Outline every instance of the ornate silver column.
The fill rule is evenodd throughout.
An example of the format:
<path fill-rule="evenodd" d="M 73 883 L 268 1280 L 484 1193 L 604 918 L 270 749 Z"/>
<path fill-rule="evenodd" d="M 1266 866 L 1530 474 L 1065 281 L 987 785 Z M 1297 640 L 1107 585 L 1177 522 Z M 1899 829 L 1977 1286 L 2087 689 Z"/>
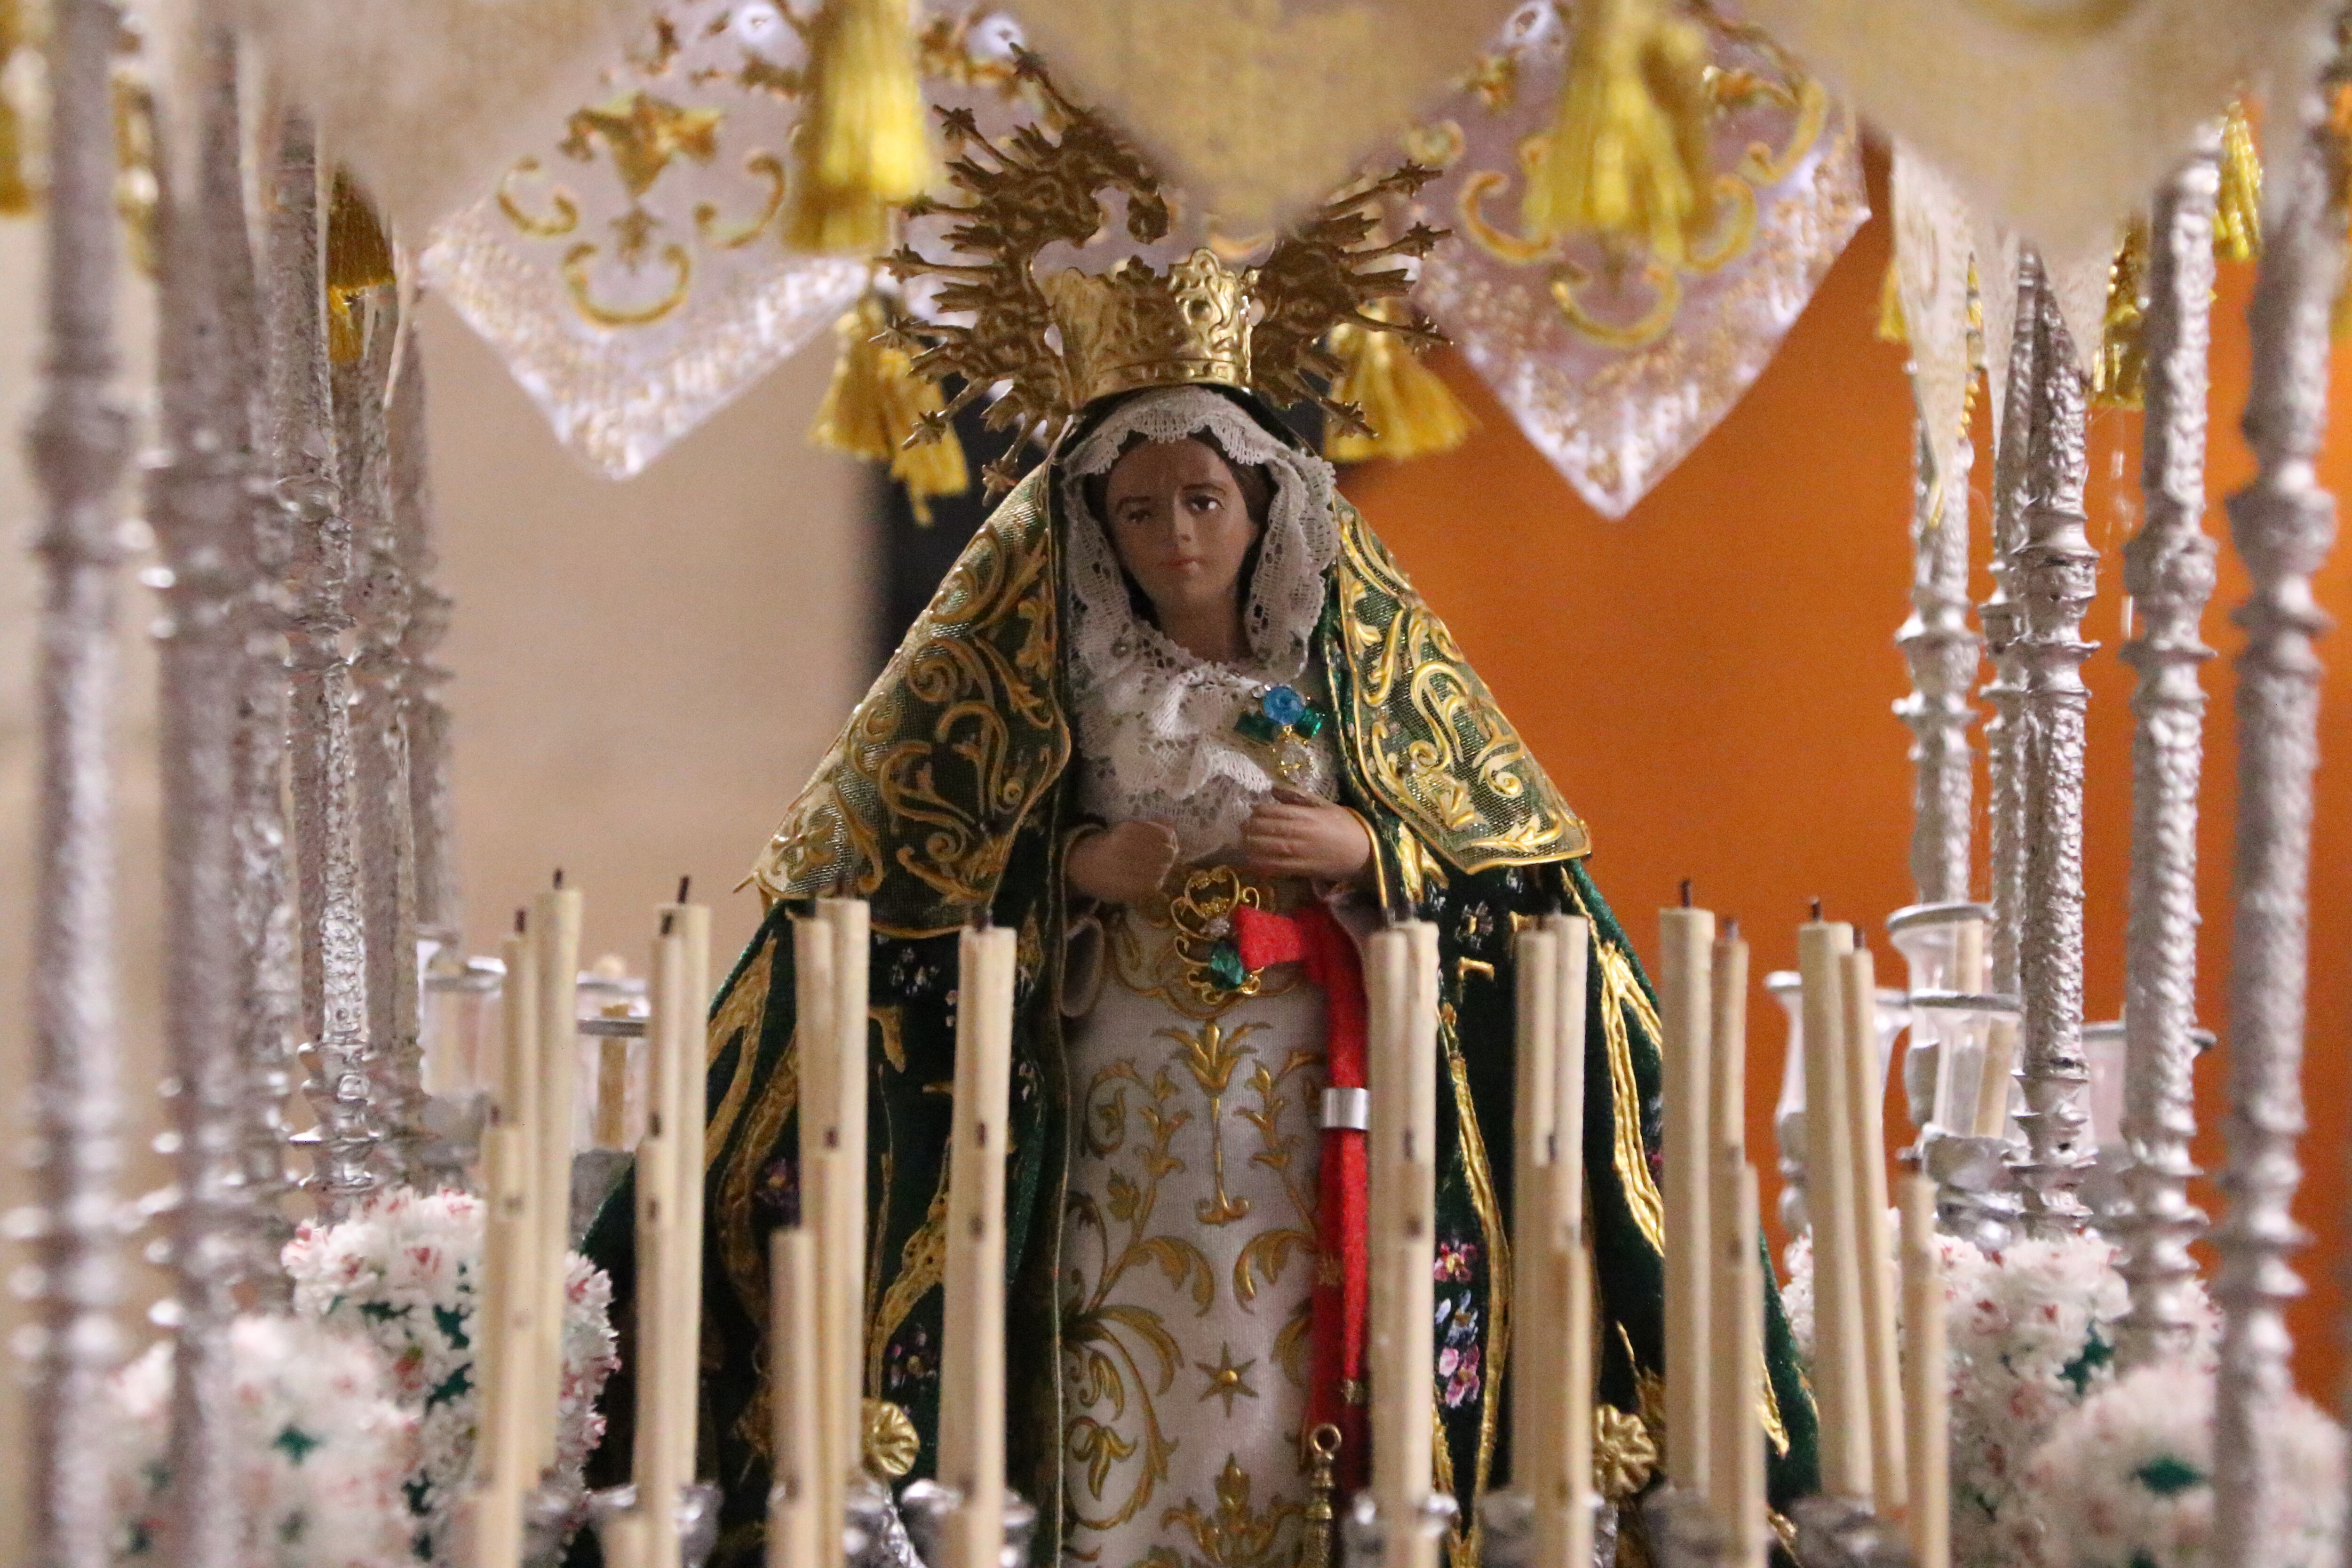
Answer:
<path fill-rule="evenodd" d="M 2215 544 L 2201 528 L 2221 127 L 2206 130 L 2188 163 L 2158 192 L 2150 215 L 2148 297 L 2142 329 L 2147 380 L 2142 476 L 2146 521 L 2124 549 L 2124 582 L 2138 620 L 2120 656 L 2135 668 L 2132 850 L 2126 971 L 2124 1133 L 2131 1152 L 2125 1212 L 2117 1216 L 2132 1307 L 2120 1325 L 2120 1362 L 2133 1367 L 2189 1347 L 2197 1330 L 2190 1291 L 2200 1269 L 2187 1250 L 2206 1222 L 2187 1194 L 2192 1163 L 2197 895 L 2197 833 L 2205 702 L 2198 668 L 2213 654 L 2201 641 L 2200 620 L 2215 584 Z"/>
<path fill-rule="evenodd" d="M 2018 1074 L 2027 1107 L 2019 1116 L 2029 1147 L 2018 1167 L 2027 1233 L 2047 1236 L 2076 1228 L 2087 1215 L 2074 1192 L 2089 1152 L 2081 1145 L 2087 1117 L 2077 1102 L 2089 1080 L 2082 1046 L 2084 920 L 2082 848 L 2086 689 L 2079 668 L 2095 646 L 2080 639 L 2083 615 L 2095 589 L 2096 556 L 2085 534 L 2085 399 L 2088 387 L 2045 275 L 2036 291 L 2034 320 L 2039 346 L 2019 544 L 2011 553 L 2011 590 L 2022 608 L 2024 628 L 2013 644 L 2024 678 L 2015 757 L 2023 795 L 2025 847 L 2017 963 L 2021 1010 Z"/>
<path fill-rule="evenodd" d="M 375 1048 L 377 1105 L 395 1169 L 409 1173 L 424 1141 L 409 762 L 403 705 L 405 685 L 402 647 L 408 623 L 408 591 L 394 517 L 387 393 L 398 333 L 394 291 L 383 287 L 349 301 L 355 317 L 364 317 L 363 346 L 356 357 L 333 363 L 331 373 L 344 510 L 352 533 L 353 571 L 348 597 L 355 636 L 352 674 L 358 700 L 352 716 L 358 843 L 363 896 L 369 1037 Z M 355 193 L 338 193 L 339 221 L 373 222 Z"/>
<path fill-rule="evenodd" d="M 1968 475 L 1974 449 L 1967 431 L 1933 433 L 1923 426 L 1918 433 L 1914 525 L 1915 578 L 1911 593 L 1912 613 L 1897 635 L 1915 688 L 1895 709 L 1914 735 L 1915 816 L 1909 863 L 1921 903 L 1960 901 L 1969 896 L 1974 762 L 1966 732 L 1975 715 L 1969 693 L 1980 659 L 1981 641 L 1969 626 Z M 1942 472 L 1936 468 L 1937 445 L 1942 445 Z"/>
<path fill-rule="evenodd" d="M 2323 95 L 2315 89 L 2273 106 L 2284 124 L 2271 176 L 2278 187 L 2250 315 L 2254 369 L 2243 428 L 2260 464 L 2256 480 L 2229 500 L 2232 542 L 2251 572 L 2252 592 L 2233 616 L 2248 636 L 2236 662 L 2239 793 L 2230 996 L 2228 1155 L 2221 1181 L 2229 1209 L 2215 1236 L 2223 1322 L 2216 1402 L 2215 1554 L 2216 1568 L 2254 1568 L 2280 1472 L 2266 1458 L 2259 1412 L 2290 1389 L 2284 1304 L 2303 1289 L 2285 1260 L 2305 1240 L 2290 1212 L 2300 1174 L 2294 1142 L 2305 1126 L 2301 1086 L 2308 937 L 2308 881 L 2321 668 L 2311 645 L 2330 623 L 2313 601 L 2310 579 L 2333 544 L 2336 503 L 2313 473 L 2326 426 L 2330 310 L 2342 268 L 2345 222 L 2338 151 L 2326 122 Z"/>
<path fill-rule="evenodd" d="M 113 939 L 114 844 L 110 726 L 115 706 L 119 563 L 115 493 L 130 443 L 127 418 L 111 395 L 117 257 L 114 135 L 109 74 L 121 14 L 104 0 L 54 0 L 47 47 L 50 167 L 46 285 L 47 353 L 42 403 L 29 432 L 30 463 L 44 493 L 45 516 L 35 547 L 44 570 L 38 679 L 41 763 L 31 1005 L 35 1043 L 34 1135 L 26 1154 L 37 1185 L 34 1383 L 29 1426 L 31 1545 L 37 1568 L 106 1568 L 114 1533 L 106 1457 L 112 1440 L 102 1384 L 122 1350 L 112 1310 L 121 1299 L 117 1184 L 121 1154 Z"/>
<path fill-rule="evenodd" d="M 289 636 L 292 691 L 290 719 L 295 848 L 300 894 L 302 1019 L 314 1058 L 305 1089 L 318 1117 L 314 1171 L 309 1182 L 322 1215 L 332 1218 L 389 1178 L 374 1079 L 379 1058 L 368 1034 L 367 979 L 351 724 L 353 679 L 341 640 L 351 623 L 344 601 L 352 563 L 352 531 L 341 512 L 326 353 L 319 178 L 312 130 L 299 116 L 289 115 L 281 130 L 271 182 L 268 310 L 274 458 L 279 495 L 291 514 Z"/>
<path fill-rule="evenodd" d="M 202 99 L 187 144 L 158 146 L 158 406 L 163 451 L 149 479 L 149 513 L 167 576 L 160 629 L 160 729 L 165 861 L 166 1038 L 176 1160 L 169 1247 L 177 1317 L 167 1461 L 171 1477 L 164 1522 L 167 1552 L 184 1568 L 236 1568 L 244 1545 L 230 1332 L 255 1239 L 241 1148 L 236 859 L 235 753 L 244 662 L 242 611 L 251 594 L 245 393 L 228 331 L 222 281 L 230 251 L 246 248 L 234 40 L 215 32 L 201 38 Z"/>
<path fill-rule="evenodd" d="M 400 650 L 408 750 L 415 919 L 418 935 L 453 944 L 461 941 L 463 921 L 456 875 L 448 711 L 436 696 L 451 673 L 433 662 L 448 628 L 452 602 L 431 580 L 439 562 L 433 547 L 434 514 L 425 422 L 425 373 L 415 323 L 406 331 L 390 411 L 393 516 L 399 542 L 396 554 L 409 590 L 408 614 Z"/>
<path fill-rule="evenodd" d="M 1995 672 L 1982 693 L 1994 710 L 1986 726 L 1990 816 L 1990 890 L 1993 911 L 1989 954 L 1992 992 L 2015 997 L 2019 987 L 2019 938 L 2024 868 L 2023 798 L 2019 741 L 2024 678 L 2018 641 L 2022 618 L 2014 582 L 2013 553 L 2021 542 L 2028 451 L 2033 423 L 2033 389 L 2039 374 L 2041 347 L 2037 326 L 2042 269 L 2028 252 L 2019 257 L 2015 317 L 2011 343 L 1991 348 L 2008 354 L 2002 416 L 1994 462 L 1991 558 L 1993 594 L 1979 608 L 1979 619 Z"/>

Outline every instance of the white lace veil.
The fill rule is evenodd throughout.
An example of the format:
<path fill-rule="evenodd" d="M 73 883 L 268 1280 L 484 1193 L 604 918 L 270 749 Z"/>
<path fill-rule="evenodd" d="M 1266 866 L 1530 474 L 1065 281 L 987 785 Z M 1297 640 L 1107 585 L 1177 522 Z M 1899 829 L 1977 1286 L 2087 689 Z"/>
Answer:
<path fill-rule="evenodd" d="M 1339 540 L 1332 514 L 1333 469 L 1267 432 L 1234 401 L 1203 387 L 1149 392 L 1118 406 L 1063 459 L 1061 484 L 1068 527 L 1066 635 L 1087 807 L 1108 818 L 1150 817 L 1176 828 L 1188 861 L 1232 845 L 1250 810 L 1272 788 L 1263 763 L 1234 741 L 1232 723 L 1268 686 L 1307 680 L 1314 631 L 1324 605 L 1324 574 L 1337 557 Z M 1087 503 L 1086 479 L 1108 472 L 1132 437 L 1165 442 L 1199 435 L 1210 437 L 1233 464 L 1260 466 L 1273 480 L 1268 514 L 1243 618 L 1251 663 L 1240 668 L 1201 660 L 1137 615 L 1108 534 Z M 1318 739 L 1317 765 L 1304 787 L 1328 795 L 1335 785 L 1328 728 Z"/>

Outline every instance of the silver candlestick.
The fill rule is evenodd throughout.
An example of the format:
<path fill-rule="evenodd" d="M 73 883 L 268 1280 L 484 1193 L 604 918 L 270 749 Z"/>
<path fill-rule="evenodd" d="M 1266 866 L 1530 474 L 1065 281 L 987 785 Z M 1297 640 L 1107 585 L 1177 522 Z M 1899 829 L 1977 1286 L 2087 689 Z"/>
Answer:
<path fill-rule="evenodd" d="M 285 1104 L 293 1091 L 300 1015 L 292 868 L 284 800 L 289 694 L 285 637 L 285 581 L 290 563 L 290 519 L 279 500 L 261 447 L 269 424 L 265 327 L 239 158 L 234 143 L 226 154 L 204 163 L 203 220 L 220 230 L 215 249 L 223 353 L 232 378 L 230 416 L 241 422 L 243 493 L 240 509 L 246 586 L 235 611 L 238 641 L 237 730 L 233 742 L 232 831 L 236 861 L 232 896 L 236 951 L 236 1053 L 243 1082 L 236 1098 L 240 1179 L 250 1202 L 245 1218 L 251 1235 L 245 1282 L 264 1305 L 284 1307 L 292 1290 L 280 1257 L 293 1228 L 282 1205 L 289 1187 Z M 233 78 L 215 86 L 239 125 L 243 115 Z"/>
<path fill-rule="evenodd" d="M 450 626 L 451 601 L 432 581 L 439 563 L 433 546 L 434 519 L 425 419 L 425 375 L 415 321 L 406 332 L 390 408 L 392 513 L 396 537 L 395 556 L 409 588 L 408 612 L 399 651 L 408 751 L 415 920 L 418 934 L 454 948 L 461 941 L 463 925 L 456 871 L 448 712 L 436 695 L 451 673 L 433 662 Z"/>
<path fill-rule="evenodd" d="M 2142 476 L 2146 521 L 2124 549 L 2124 582 L 2138 622 L 2120 657 L 2135 668 L 2132 844 L 2126 973 L 2123 1136 L 2131 1157 L 2116 1225 L 2132 1304 L 2119 1326 L 2118 1360 L 2130 1368 L 2189 1348 L 2197 1331 L 2193 1288 L 2199 1270 L 2188 1249 L 2206 1223 L 2187 1193 L 2192 1177 L 2193 1082 L 2197 936 L 2197 834 L 2205 700 L 2198 671 L 2213 652 L 2201 642 L 2200 620 L 2215 584 L 2215 544 L 2201 528 L 2221 126 L 2206 127 L 2189 161 L 2158 193 L 2150 216 L 2150 264 L 2142 338 L 2147 369 Z"/>
<path fill-rule="evenodd" d="M 428 1135 L 424 1127 L 411 805 L 402 644 L 407 629 L 409 595 L 393 502 L 391 445 L 386 395 L 398 333 L 393 290 L 382 287 L 349 307 L 363 321 L 363 347 L 356 356 L 331 367 L 343 508 L 351 528 L 352 574 L 348 596 L 354 635 L 352 672 L 357 701 L 351 716 L 367 977 L 368 1034 L 375 1050 L 377 1106 L 394 1165 L 412 1182 L 422 1178 L 415 1167 Z"/>
<path fill-rule="evenodd" d="M 2083 1014 L 2083 792 L 2086 691 L 2079 670 L 2095 646 L 2081 639 L 2082 616 L 2095 589 L 2096 556 L 2085 534 L 2085 383 L 2052 289 L 2036 258 L 2022 268 L 2040 279 L 2033 318 L 2040 345 L 2026 470 L 2026 503 L 2019 519 L 2023 537 L 2011 554 L 2011 591 L 2021 605 L 2025 626 L 2012 645 L 2024 676 L 2015 762 L 2022 786 L 2025 838 L 2018 957 L 2021 1026 L 2019 1078 L 2027 1103 L 2018 1118 L 2029 1144 L 2019 1172 L 2027 1234 L 2048 1236 L 2076 1230 L 2086 1216 L 2075 1192 L 2085 1159 L 2080 1097 L 2088 1079 L 2080 1037 Z"/>
<path fill-rule="evenodd" d="M 44 521 L 35 546 L 43 568 L 38 679 L 41 764 L 31 1000 L 35 1049 L 34 1135 L 26 1152 L 40 1207 L 29 1217 L 37 1270 L 29 1428 L 30 1552 L 41 1568 L 106 1568 L 115 1544 L 107 1456 L 115 1438 L 103 1382 L 122 1353 L 113 1310 L 121 1298 L 117 1184 L 121 1161 L 120 1068 L 115 1001 L 113 778 L 110 753 L 117 681 L 118 569 L 116 489 L 131 443 L 127 418 L 111 394 L 117 251 L 110 63 L 122 17 L 106 0 L 54 0 L 47 45 L 50 168 L 45 301 L 47 355 L 39 410 L 29 430 L 29 460 L 44 496 Z"/>
<path fill-rule="evenodd" d="M 1964 900 L 1969 892 L 1973 763 L 1967 731 L 1976 714 L 1969 692 L 1980 660 L 1982 641 L 1969 626 L 1968 473 L 1974 455 L 1968 431 L 1937 434 L 1921 427 L 1916 458 L 1912 613 L 1897 635 L 1914 683 L 1913 692 L 1895 705 L 1895 712 L 1913 732 L 1915 815 L 1909 861 L 1921 904 Z M 1939 440 L 1944 452 L 1940 472 L 1936 460 Z"/>
<path fill-rule="evenodd" d="M 2029 255 L 2019 258 L 2015 321 L 2008 359 L 2002 416 L 1994 463 L 1991 558 L 1994 592 L 1979 607 L 1979 619 L 1995 672 L 1981 692 L 1994 711 L 1985 729 L 1989 784 L 1991 921 L 1989 957 L 1991 988 L 2012 997 L 2018 992 L 2019 939 L 2024 874 L 2024 800 L 2019 744 L 2024 678 L 2021 647 L 2021 610 L 2013 579 L 2013 552 L 2022 542 L 2027 451 L 2032 433 L 2034 387 L 2040 370 L 2036 307 L 2040 293 L 2040 270 Z"/>
<path fill-rule="evenodd" d="M 301 910 L 302 1018 L 313 1058 L 306 1089 L 319 1121 L 310 1186 L 323 1217 L 341 1218 L 353 1202 L 390 1180 L 375 1080 L 379 1058 L 368 1031 L 367 974 L 351 716 L 353 678 L 341 641 L 352 622 L 344 603 L 353 549 L 338 477 L 328 373 L 319 181 L 313 134 L 307 121 L 289 113 L 281 130 L 271 180 L 268 310 L 273 451 L 279 496 L 291 511 L 290 606 L 292 800 Z"/>
<path fill-rule="evenodd" d="M 2305 1124 L 2301 1084 L 2308 937 L 2308 885 L 2320 672 L 2311 644 L 2329 624 L 2312 598 L 2311 576 L 2326 559 L 2335 531 L 2335 502 L 2313 473 L 2325 429 L 2332 307 L 2344 261 L 2343 166 L 2316 89 L 2274 104 L 2281 121 L 2272 218 L 2249 317 L 2254 369 L 2243 427 L 2260 465 L 2256 480 L 2229 500 L 2232 542 L 2249 568 L 2252 590 L 2234 616 L 2248 636 L 2236 662 L 2239 793 L 2230 996 L 2228 1154 L 2222 1182 L 2229 1209 L 2214 1237 L 2221 1262 L 2215 1289 L 2224 1313 L 2216 1394 L 2214 1563 L 2221 1568 L 2253 1568 L 2283 1478 L 2267 1456 L 2263 1415 L 2288 1394 L 2290 1338 L 2283 1309 L 2303 1288 L 2285 1260 L 2304 1238 L 2290 1212 L 2300 1173 L 2294 1143 Z"/>
<path fill-rule="evenodd" d="M 239 1045 L 236 750 L 246 660 L 244 613 L 252 597 L 247 387 L 238 383 L 241 356 L 230 347 L 225 279 L 235 253 L 249 253 L 243 209 L 235 38 L 215 29 L 201 36 L 203 86 L 192 145 L 159 145 L 163 197 L 159 205 L 159 407 L 164 452 L 151 472 L 148 507 L 166 573 L 159 664 L 165 858 L 166 1035 L 176 1156 L 169 1247 L 176 1314 L 165 1531 L 173 1560 L 191 1568 L 233 1568 L 243 1560 L 246 1524 L 231 1340 L 239 1285 L 256 1274 L 260 1237 L 254 1195 L 246 1185 L 241 1100 L 247 1086 Z M 173 177 L 183 159 L 195 167 Z"/>

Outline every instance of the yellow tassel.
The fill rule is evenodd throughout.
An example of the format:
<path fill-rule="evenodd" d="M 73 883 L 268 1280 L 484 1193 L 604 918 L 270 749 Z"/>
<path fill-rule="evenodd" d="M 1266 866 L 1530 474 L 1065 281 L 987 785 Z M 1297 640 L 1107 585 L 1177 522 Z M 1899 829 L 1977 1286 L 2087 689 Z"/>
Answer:
<path fill-rule="evenodd" d="M 333 178 L 327 227 L 325 265 L 330 358 L 337 363 L 355 362 L 364 353 L 365 329 L 358 309 L 370 290 L 395 284 L 393 250 L 381 219 L 366 194 L 347 171 L 338 170 Z"/>
<path fill-rule="evenodd" d="M 2261 212 L 2263 173 L 2255 140 L 2242 103 L 2232 103 L 2225 117 L 2222 139 L 2220 184 L 2215 224 L 2215 254 L 2221 261 L 2242 263 L 2258 258 L 2262 252 Z"/>
<path fill-rule="evenodd" d="M 36 195 L 25 174 L 25 127 L 19 111 L 4 89 L 0 89 L 0 216 L 30 215 L 36 208 Z M 27 46 L 21 0 L 0 0 L 0 74 L 5 72 L 16 49 Z"/>
<path fill-rule="evenodd" d="M 1713 216 L 1710 106 L 1703 86 L 1708 49 L 1704 34 L 1692 22 L 1665 14 L 1661 0 L 1592 0 L 1575 23 L 1555 120 L 1528 179 L 1521 213 L 1524 228 L 1538 244 L 1571 234 L 1589 234 L 1614 246 L 1644 246 L 1658 260 L 1679 266 L 1690 240 L 1709 227 Z"/>
<path fill-rule="evenodd" d="M 1329 388 L 1332 401 L 1357 406 L 1373 433 L 1367 435 L 1333 426 L 1327 430 L 1323 451 L 1335 463 L 1354 463 L 1377 458 L 1401 459 L 1447 453 L 1463 446 L 1478 424 L 1439 376 L 1423 363 L 1412 343 L 1396 333 L 1343 321 L 1330 334 L 1329 348 L 1344 365 Z M 1388 301 L 1380 301 L 1368 312 L 1384 320 L 1397 319 Z"/>
<path fill-rule="evenodd" d="M 1897 263 L 1891 256 L 1883 278 L 1878 315 L 1874 335 L 1877 341 L 1907 347 L 1907 331 L 1901 302 Z"/>
<path fill-rule="evenodd" d="M 2113 258 L 2104 313 L 2100 353 L 2093 374 L 2092 398 L 2095 405 L 2136 410 L 2144 407 L 2146 368 L 2143 326 L 2149 270 L 2149 235 L 2145 218 L 2136 216 L 2127 224 Z"/>
<path fill-rule="evenodd" d="M 813 445 L 856 458 L 889 463 L 891 476 L 905 486 L 917 522 L 927 525 L 931 521 L 929 501 L 934 496 L 962 494 L 971 487 L 966 458 L 951 424 L 933 425 L 934 437 L 910 445 L 908 439 L 925 427 L 924 416 L 939 414 L 944 405 L 937 385 L 913 373 L 906 350 L 882 340 L 892 325 L 885 302 L 870 292 L 835 325 L 841 347 L 833 376 L 808 435 Z"/>
<path fill-rule="evenodd" d="M 931 179 L 932 163 L 925 124 L 926 103 L 916 66 L 916 42 L 907 0 L 829 0 L 809 28 L 808 110 L 796 133 L 796 177 L 787 227 L 789 244 L 811 253 L 874 255 L 889 244 L 889 209 L 922 195 Z"/>

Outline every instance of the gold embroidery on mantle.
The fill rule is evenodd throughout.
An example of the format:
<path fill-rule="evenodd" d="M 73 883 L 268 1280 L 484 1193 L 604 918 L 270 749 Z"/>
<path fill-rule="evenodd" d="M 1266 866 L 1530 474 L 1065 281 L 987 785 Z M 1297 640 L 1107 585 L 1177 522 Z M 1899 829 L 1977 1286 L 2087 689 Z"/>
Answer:
<path fill-rule="evenodd" d="M 1057 572 L 1043 467 L 1018 486 L 973 539 L 845 726 L 810 784 L 792 806 L 751 874 L 767 902 L 833 891 L 845 881 L 873 903 L 876 932 L 902 937 L 940 934 L 960 928 L 971 910 L 992 900 L 1020 826 L 1063 770 L 1071 735 L 1055 690 L 1059 659 L 1055 602 Z"/>
<path fill-rule="evenodd" d="M 1346 501 L 1334 502 L 1343 549 L 1338 574 L 1339 639 L 1349 679 L 1344 699 L 1354 721 L 1338 726 L 1349 760 L 1367 788 L 1446 861 L 1465 871 L 1576 857 L 1588 849 L 1587 835 L 1438 619 L 1408 584 L 1391 558 Z"/>
<path fill-rule="evenodd" d="M 1300 1504 L 1276 1500 L 1262 1513 L 1249 1506 L 1254 1482 L 1231 1454 L 1215 1484 L 1216 1507 L 1204 1512 L 1192 1498 L 1165 1511 L 1161 1523 L 1180 1525 L 1191 1535 L 1199 1555 L 1181 1558 L 1166 1547 L 1154 1547 L 1143 1561 L 1150 1568 L 1287 1568 L 1292 1552 L 1281 1549 L 1281 1541 L 1290 1533 L 1286 1528 L 1302 1520 L 1304 1510 Z"/>

